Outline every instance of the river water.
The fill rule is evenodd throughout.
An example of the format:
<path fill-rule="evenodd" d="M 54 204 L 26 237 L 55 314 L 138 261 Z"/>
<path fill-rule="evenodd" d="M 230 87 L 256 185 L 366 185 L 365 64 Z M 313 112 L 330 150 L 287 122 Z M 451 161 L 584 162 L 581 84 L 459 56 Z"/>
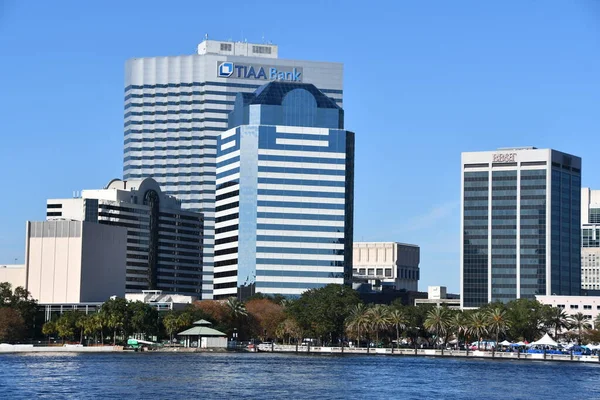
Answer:
<path fill-rule="evenodd" d="M 69 399 L 306 399 L 542 399 L 600 399 L 600 364 L 544 362 L 476 360 L 398 356 L 343 356 L 224 353 L 183 353 L 39 354 L 0 355 L 0 399 L 64 398 Z"/>

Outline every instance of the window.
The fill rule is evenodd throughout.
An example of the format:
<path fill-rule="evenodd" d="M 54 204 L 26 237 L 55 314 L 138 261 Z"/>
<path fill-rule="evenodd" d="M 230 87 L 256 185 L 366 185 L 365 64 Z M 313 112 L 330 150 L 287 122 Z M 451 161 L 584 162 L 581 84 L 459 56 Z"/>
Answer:
<path fill-rule="evenodd" d="M 577 309 L 580 307 L 577 305 L 570 305 L 570 309 Z"/>
<path fill-rule="evenodd" d="M 390 269 L 385 269 L 385 277 L 392 277 L 392 270 Z"/>
<path fill-rule="evenodd" d="M 374 274 L 374 269 L 370 268 L 368 270 L 368 274 L 369 276 L 373 276 Z"/>
<path fill-rule="evenodd" d="M 590 305 L 585 305 L 583 306 L 584 310 L 591 310 L 592 308 L 592 306 Z"/>
<path fill-rule="evenodd" d="M 379 268 L 377 269 L 376 270 L 376 276 L 383 276 L 383 269 Z"/>
<path fill-rule="evenodd" d="M 252 52 L 258 54 L 271 54 L 271 47 L 265 46 L 252 46 Z"/>
<path fill-rule="evenodd" d="M 556 306 L 558 307 L 556 308 L 564 309 L 565 307 L 565 305 L 564 304 L 560 304 Z"/>
<path fill-rule="evenodd" d="M 228 43 L 221 43 L 220 46 L 220 50 L 223 51 L 232 51 L 232 44 Z"/>
<path fill-rule="evenodd" d="M 359 275 L 363 275 L 364 277 L 365 273 L 365 269 L 364 268 L 360 268 L 362 269 L 359 269 Z"/>

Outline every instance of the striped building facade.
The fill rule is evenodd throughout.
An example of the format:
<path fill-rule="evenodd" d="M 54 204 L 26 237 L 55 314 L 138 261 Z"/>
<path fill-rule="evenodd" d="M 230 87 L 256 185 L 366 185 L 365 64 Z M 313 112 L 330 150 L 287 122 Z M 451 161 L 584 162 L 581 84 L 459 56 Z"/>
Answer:
<path fill-rule="evenodd" d="M 207 40 L 198 45 L 198 55 L 139 58 L 129 59 L 126 64 L 124 142 L 124 180 L 133 180 L 152 177 L 159 183 L 166 193 L 177 197 L 188 210 L 203 213 L 205 219 L 203 265 L 202 299 L 210 299 L 213 295 L 213 255 L 214 249 L 217 136 L 228 129 L 227 114 L 232 110 L 236 94 L 240 92 L 251 93 L 270 80 L 289 80 L 312 83 L 341 106 L 342 102 L 342 65 L 338 63 L 287 60 L 279 59 L 277 46 Z"/>
<path fill-rule="evenodd" d="M 296 296 L 309 289 L 321 287 L 331 283 L 343 284 L 351 281 L 353 220 L 354 134 L 343 129 L 343 110 L 313 85 L 293 83 L 272 82 L 251 95 L 238 95 L 234 111 L 230 115 L 231 129 L 221 134 L 217 143 L 215 272 L 214 285 L 214 298 L 237 296 L 242 299 L 257 293 Z"/>

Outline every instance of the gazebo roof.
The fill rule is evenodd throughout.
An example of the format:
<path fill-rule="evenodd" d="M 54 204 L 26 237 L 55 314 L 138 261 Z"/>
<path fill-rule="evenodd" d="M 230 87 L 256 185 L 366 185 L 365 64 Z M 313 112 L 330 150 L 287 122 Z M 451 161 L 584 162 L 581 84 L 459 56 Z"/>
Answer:
<path fill-rule="evenodd" d="M 193 321 L 193 325 L 208 326 L 212 325 L 212 323 L 206 320 L 202 319 L 199 320 L 194 322 Z"/>
<path fill-rule="evenodd" d="M 195 326 L 176 335 L 180 336 L 226 336 L 226 334 L 217 330 L 203 326 Z"/>

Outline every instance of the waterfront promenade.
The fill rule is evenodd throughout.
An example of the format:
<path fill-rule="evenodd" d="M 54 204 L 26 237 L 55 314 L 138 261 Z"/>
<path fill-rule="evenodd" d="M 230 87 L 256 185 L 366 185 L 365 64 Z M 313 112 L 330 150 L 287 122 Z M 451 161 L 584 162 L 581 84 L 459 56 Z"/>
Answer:
<path fill-rule="evenodd" d="M 59 346 L 50 346 L 18 345 L 10 345 L 2 344 L 0 347 L 0 354 L 17 353 L 98 353 L 123 352 L 123 346 L 79 346 L 75 345 Z"/>
<path fill-rule="evenodd" d="M 514 352 L 498 352 L 474 350 L 476 351 L 430 349 L 390 348 L 370 348 L 311 346 L 279 345 L 274 344 L 260 351 L 279 353 L 288 353 L 324 355 L 375 355 L 398 356 L 444 357 L 445 358 L 474 358 L 506 360 L 524 360 L 547 361 L 576 362 L 591 362 L 600 363 L 599 356 L 592 356 L 572 354 L 553 354 Z"/>

